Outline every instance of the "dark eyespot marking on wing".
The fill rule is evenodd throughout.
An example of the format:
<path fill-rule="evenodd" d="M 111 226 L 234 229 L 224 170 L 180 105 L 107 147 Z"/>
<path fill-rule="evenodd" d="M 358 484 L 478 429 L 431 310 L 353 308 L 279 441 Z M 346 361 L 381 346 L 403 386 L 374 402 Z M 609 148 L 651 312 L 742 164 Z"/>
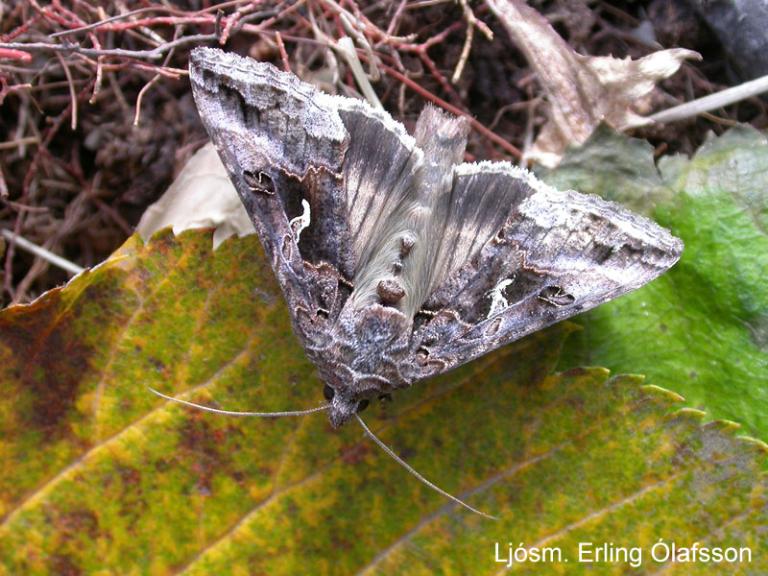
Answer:
<path fill-rule="evenodd" d="M 262 171 L 255 172 L 247 170 L 243 172 L 243 177 L 252 192 L 265 194 L 271 196 L 275 194 L 274 182 L 269 175 Z"/>
<path fill-rule="evenodd" d="M 539 299 L 553 306 L 558 307 L 568 306 L 575 301 L 575 297 L 572 295 L 567 293 L 559 286 L 550 285 L 541 290 L 538 295 Z"/>
<path fill-rule="evenodd" d="M 284 235 L 281 246 L 281 250 L 283 257 L 286 261 L 290 261 L 292 256 L 293 248 L 293 237 L 289 235 Z"/>

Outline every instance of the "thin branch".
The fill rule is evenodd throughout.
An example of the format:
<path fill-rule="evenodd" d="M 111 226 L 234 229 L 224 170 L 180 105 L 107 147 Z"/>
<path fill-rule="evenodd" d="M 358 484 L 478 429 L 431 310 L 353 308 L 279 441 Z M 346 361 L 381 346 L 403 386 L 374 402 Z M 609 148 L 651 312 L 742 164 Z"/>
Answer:
<path fill-rule="evenodd" d="M 482 135 L 497 144 L 518 160 L 522 155 L 519 149 L 504 139 L 487 128 L 468 113 L 460 109 L 441 99 L 401 73 L 387 66 L 382 66 L 387 74 L 399 80 L 421 96 L 455 115 L 465 117 L 469 122 L 473 129 Z"/>
<path fill-rule="evenodd" d="M 144 96 L 155 83 L 161 78 L 161 74 L 157 73 L 145 86 L 144 85 L 137 96 L 136 107 L 133 126 L 138 126 L 139 124 L 141 110 L 141 106 Z M 162 65 L 164 67 L 168 65 L 175 51 L 171 50 L 167 55 Z M 183 28 L 182 26 L 178 26 L 175 31 L 174 36 L 174 40 L 177 39 L 182 32 Z"/>
<path fill-rule="evenodd" d="M 7 229 L 0 229 L 0 234 L 10 242 L 44 260 L 74 275 L 78 274 L 84 271 L 85 269 L 57 255 L 42 247 L 27 240 L 21 236 Z"/>
<path fill-rule="evenodd" d="M 143 86 L 137 96 L 136 105 L 133 123 L 134 126 L 138 126 L 140 118 L 141 112 L 141 107 L 144 95 L 161 77 L 159 74 L 157 74 Z"/>
<path fill-rule="evenodd" d="M 77 130 L 78 108 L 77 95 L 75 89 L 70 69 L 61 53 L 57 53 L 56 55 L 64 71 L 67 81 L 69 89 L 71 101 L 71 130 L 73 131 Z"/>
<path fill-rule="evenodd" d="M 71 42 L 59 44 L 42 42 L 26 43 L 0 43 L 0 49 L 5 49 L 25 50 L 31 52 L 50 52 L 67 54 L 75 53 L 93 57 L 107 56 L 154 60 L 160 59 L 173 48 L 218 40 L 214 34 L 198 34 L 185 37 L 169 42 L 150 50 L 132 50 L 116 48 L 112 49 L 105 49 L 87 48 Z"/>
<path fill-rule="evenodd" d="M 465 41 L 463 45 L 459 60 L 455 68 L 454 73 L 451 79 L 452 83 L 457 84 L 460 79 L 469 56 L 474 36 L 475 27 L 472 23 L 468 23 Z"/>
<path fill-rule="evenodd" d="M 154 7 L 147 7 L 134 10 L 118 15 L 106 18 L 96 22 L 80 27 L 68 30 L 58 32 L 48 35 L 51 39 L 69 35 L 72 35 L 98 28 L 112 22 L 126 19 L 138 14 L 161 11 L 168 13 L 175 13 L 173 9 L 162 6 L 156 6 Z"/>
<path fill-rule="evenodd" d="M 345 36 L 332 46 L 345 60 L 351 71 L 356 81 L 367 101 L 373 106 L 379 109 L 384 109 L 363 69 L 351 38 L 347 36 Z"/>
<path fill-rule="evenodd" d="M 279 52 L 284 71 L 291 72 L 291 68 L 288 55 L 283 41 L 282 36 L 279 31 L 275 31 L 275 42 L 278 48 L 278 52 Z"/>
<path fill-rule="evenodd" d="M 493 33 L 487 25 L 476 17 L 469 5 L 467 0 L 459 0 L 464 16 L 467 21 L 467 30 L 465 40 L 460 57 L 451 80 L 454 84 L 458 83 L 468 59 L 472 44 L 475 27 L 479 28 L 489 41 L 493 41 Z"/>
<path fill-rule="evenodd" d="M 658 123 L 667 123 L 679 121 L 721 108 L 768 91 L 768 75 L 759 78 L 683 104 L 654 114 L 635 123 L 630 127 L 635 127 Z"/>
<path fill-rule="evenodd" d="M 22 146 L 28 144 L 38 144 L 40 141 L 39 137 L 35 136 L 30 136 L 14 140 L 4 142 L 0 142 L 0 151 L 7 150 Z"/>
<path fill-rule="evenodd" d="M 386 36 L 393 36 L 396 32 L 400 22 L 400 20 L 407 6 L 407 0 L 401 0 L 391 20 L 390 21 L 386 31 Z"/>

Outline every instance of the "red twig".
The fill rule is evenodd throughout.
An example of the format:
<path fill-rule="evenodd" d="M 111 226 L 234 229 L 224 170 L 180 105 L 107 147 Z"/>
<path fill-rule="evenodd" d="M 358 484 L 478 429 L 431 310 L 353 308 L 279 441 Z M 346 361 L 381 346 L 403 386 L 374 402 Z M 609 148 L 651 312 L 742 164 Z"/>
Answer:
<path fill-rule="evenodd" d="M 275 31 L 275 41 L 278 48 L 283 66 L 284 71 L 289 72 L 291 71 L 290 63 L 282 37 L 280 32 Z"/>
<path fill-rule="evenodd" d="M 473 129 L 483 136 L 494 142 L 516 158 L 521 158 L 522 154 L 520 150 L 504 139 L 490 130 L 466 112 L 441 99 L 406 76 L 388 66 L 383 65 L 383 68 L 387 74 L 397 79 L 419 94 L 427 100 L 432 102 L 450 112 L 458 116 L 466 117 Z"/>
<path fill-rule="evenodd" d="M 21 50 L 0 48 L 0 60 L 16 60 L 24 62 L 30 62 L 32 59 L 32 55 L 29 53 Z"/>

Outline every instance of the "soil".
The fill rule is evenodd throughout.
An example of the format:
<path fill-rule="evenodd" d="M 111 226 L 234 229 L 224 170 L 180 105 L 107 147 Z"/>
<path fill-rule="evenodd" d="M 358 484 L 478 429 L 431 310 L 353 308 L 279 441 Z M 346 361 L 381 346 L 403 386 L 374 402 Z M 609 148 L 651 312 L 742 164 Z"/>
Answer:
<path fill-rule="evenodd" d="M 336 39 L 344 34 L 344 23 L 335 7 L 339 5 L 368 23 L 365 30 L 372 52 L 359 52 L 365 66 L 374 52 L 382 78 L 373 84 L 384 106 L 410 128 L 426 100 L 448 103 L 469 113 L 499 136 L 520 150 L 547 118 L 535 76 L 500 24 L 483 3 L 471 3 L 474 15 L 494 31 L 493 43 L 476 29 L 464 72 L 456 83 L 450 82 L 465 43 L 468 19 L 461 2 L 430 0 L 409 3 L 409 8 L 398 12 L 399 2 L 364 2 L 319 0 L 263 3 L 235 0 L 216 6 L 206 2 L 177 2 L 172 9 L 165 4 L 110 2 L 89 4 L 82 0 L 43 7 L 33 0 L 6 3 L 0 22 L 0 44 L 21 43 L 31 45 L 27 51 L 0 49 L 0 229 L 12 231 L 85 268 L 101 262 L 130 236 L 143 211 L 163 193 L 188 157 L 207 140 L 195 110 L 185 72 L 189 50 L 196 45 L 218 45 L 216 38 L 226 38 L 225 48 L 283 66 L 330 89 L 356 95 L 354 79 L 341 61 L 332 56 L 323 38 Z M 664 47 L 686 47 L 702 54 L 702 62 L 686 62 L 677 74 L 662 83 L 656 97 L 659 109 L 700 97 L 739 82 L 718 39 L 683 0 L 616 2 L 558 0 L 532 3 L 574 49 L 583 54 L 641 57 Z M 692 153 L 710 132 L 720 133 L 739 121 L 764 129 L 768 123 L 765 101 L 754 97 L 719 112 L 633 134 L 651 141 L 660 153 Z M 1 306 L 30 300 L 67 280 L 68 273 L 6 243 L 0 269 L 2 287 Z M 509 159 L 509 151 L 475 131 L 468 150 L 474 158 Z M 129 16 L 84 31 L 83 27 L 127 10 L 137 10 Z M 152 49 L 160 58 L 144 56 Z M 341 76 L 333 83 L 334 70 Z"/>

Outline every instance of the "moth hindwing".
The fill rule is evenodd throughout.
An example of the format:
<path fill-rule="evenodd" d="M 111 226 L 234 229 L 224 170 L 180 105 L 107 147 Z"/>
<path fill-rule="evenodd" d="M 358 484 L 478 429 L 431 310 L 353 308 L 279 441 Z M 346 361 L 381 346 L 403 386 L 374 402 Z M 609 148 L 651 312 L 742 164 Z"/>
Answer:
<path fill-rule="evenodd" d="M 213 49 L 199 48 L 191 53 L 190 76 L 198 109 L 259 235 L 287 301 L 296 333 L 325 381 L 331 424 L 341 426 L 371 399 L 458 366 L 500 346 L 642 286 L 672 266 L 679 258 L 683 243 L 650 220 L 595 196 L 558 191 L 538 181 L 533 175 L 506 162 L 461 163 L 468 130 L 467 122 L 427 106 L 419 117 L 413 137 L 389 115 L 358 100 L 325 94 L 274 66 Z"/>

